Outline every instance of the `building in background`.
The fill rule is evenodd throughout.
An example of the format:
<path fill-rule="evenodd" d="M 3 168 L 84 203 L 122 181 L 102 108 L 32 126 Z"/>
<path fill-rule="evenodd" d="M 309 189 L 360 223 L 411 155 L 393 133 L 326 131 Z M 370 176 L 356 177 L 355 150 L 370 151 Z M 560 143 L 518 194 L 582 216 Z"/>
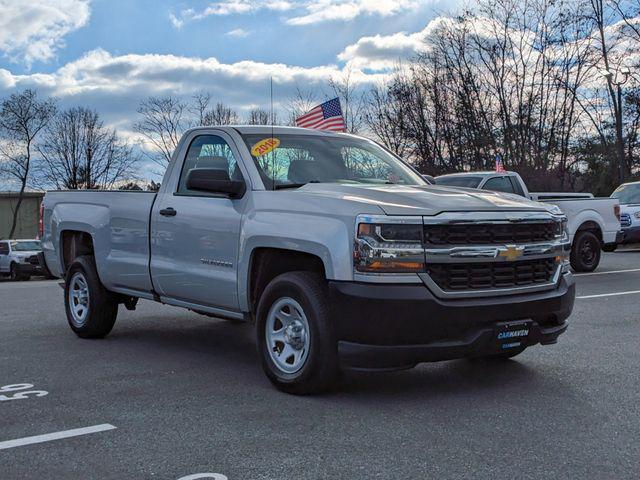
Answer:
<path fill-rule="evenodd" d="M 16 230 L 13 237 L 17 239 L 26 239 L 37 237 L 39 217 L 39 208 L 44 196 L 44 192 L 24 192 L 23 199 L 19 212 Z M 11 229 L 13 217 L 13 213 L 18 201 L 18 192 L 0 192 L 0 239 L 7 239 Z"/>

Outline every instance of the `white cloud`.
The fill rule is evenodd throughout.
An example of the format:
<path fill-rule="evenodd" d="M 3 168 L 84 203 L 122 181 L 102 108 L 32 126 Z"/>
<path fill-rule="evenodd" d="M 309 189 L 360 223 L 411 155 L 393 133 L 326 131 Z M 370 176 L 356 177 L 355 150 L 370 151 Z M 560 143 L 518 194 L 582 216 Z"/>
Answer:
<path fill-rule="evenodd" d="M 410 58 L 420 52 L 425 50 L 424 36 L 421 32 L 410 34 L 402 32 L 391 35 L 385 36 L 378 35 L 360 38 L 355 44 L 347 46 L 338 56 L 339 60 L 347 63 L 353 67 L 378 71 L 384 70 L 392 68 L 401 60 Z"/>
<path fill-rule="evenodd" d="M 226 35 L 229 36 L 236 38 L 244 38 L 250 35 L 250 32 L 246 30 L 241 28 L 238 28 L 227 32 Z"/>
<path fill-rule="evenodd" d="M 54 56 L 56 51 L 64 45 L 63 38 L 69 33 L 88 24 L 90 13 L 89 0 L 31 0 L 27 2 L 12 0 L 0 0 L 0 50 L 14 61 L 20 61 L 29 66 L 35 61 L 48 61 Z"/>
<path fill-rule="evenodd" d="M 269 80 L 273 77 L 276 108 L 285 108 L 298 86 L 317 92 L 320 98 L 327 92 L 327 82 L 331 77 L 339 78 L 343 71 L 337 65 L 326 65 L 308 68 L 283 64 L 258 62 L 247 60 L 234 63 L 223 63 L 214 58 L 202 58 L 152 54 L 113 55 L 101 49 L 89 52 L 82 57 L 61 67 L 53 73 L 17 75 L 0 68 L 0 96 L 26 88 L 36 88 L 41 96 L 54 96 L 58 98 L 62 107 L 81 105 L 96 109 L 110 125 L 126 132 L 137 119 L 136 109 L 141 99 L 151 95 L 172 95 L 186 98 L 200 91 L 210 92 L 213 98 L 241 111 L 257 105 L 267 107 L 269 103 Z M 353 70 L 351 80 L 366 87 L 383 79 L 380 75 L 368 74 Z"/>
<path fill-rule="evenodd" d="M 379 71 L 391 69 L 400 61 L 409 59 L 418 54 L 427 52 L 429 48 L 427 41 L 429 36 L 445 24 L 453 22 L 450 18 L 441 16 L 431 20 L 423 30 L 413 33 L 400 32 L 390 35 L 379 35 L 363 37 L 353 44 L 347 46 L 338 56 L 338 60 L 346 63 L 352 68 Z"/>
<path fill-rule="evenodd" d="M 293 17 L 288 19 L 287 23 L 293 25 L 307 25 L 330 21 L 349 21 L 361 15 L 377 15 L 385 17 L 398 14 L 419 7 L 420 5 L 428 3 L 429 0 L 397 0 L 393 1 L 385 0 L 315 0 L 310 2 L 306 2 L 306 13 L 302 15 Z"/>
<path fill-rule="evenodd" d="M 227 0 L 223 1 L 218 1 L 210 4 L 203 10 L 198 12 L 191 8 L 182 10 L 177 14 L 171 13 L 169 17 L 174 27 L 181 28 L 185 22 L 200 20 L 209 16 L 224 16 L 245 14 L 254 12 L 263 9 L 275 11 L 286 11 L 294 7 L 293 3 L 283 0 Z"/>
<path fill-rule="evenodd" d="M 432 2 L 432 0 L 299 0 L 294 2 L 283 0 L 225 0 L 209 4 L 203 11 L 195 11 L 191 8 L 183 10 L 178 14 L 170 14 L 170 20 L 175 27 L 179 28 L 183 26 L 185 22 L 199 20 L 209 16 L 222 16 L 248 14 L 264 9 L 281 12 L 287 12 L 288 16 L 285 20 L 289 25 L 307 25 L 330 21 L 348 21 L 362 15 L 376 15 L 385 17 L 406 12 Z"/>

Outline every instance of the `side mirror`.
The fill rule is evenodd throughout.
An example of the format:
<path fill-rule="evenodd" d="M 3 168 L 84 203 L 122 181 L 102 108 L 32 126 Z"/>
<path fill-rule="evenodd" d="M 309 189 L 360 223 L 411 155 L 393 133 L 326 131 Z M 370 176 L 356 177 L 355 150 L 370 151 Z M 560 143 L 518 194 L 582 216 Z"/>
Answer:
<path fill-rule="evenodd" d="M 246 188 L 244 181 L 239 181 L 231 180 L 227 171 L 220 169 L 196 168 L 190 170 L 187 177 L 187 189 L 201 191 L 212 193 L 219 193 L 227 195 L 231 198 L 240 198 L 244 195 Z"/>
<path fill-rule="evenodd" d="M 431 185 L 435 185 L 436 183 L 435 179 L 433 176 L 425 174 L 423 174 L 422 177 L 427 183 Z"/>

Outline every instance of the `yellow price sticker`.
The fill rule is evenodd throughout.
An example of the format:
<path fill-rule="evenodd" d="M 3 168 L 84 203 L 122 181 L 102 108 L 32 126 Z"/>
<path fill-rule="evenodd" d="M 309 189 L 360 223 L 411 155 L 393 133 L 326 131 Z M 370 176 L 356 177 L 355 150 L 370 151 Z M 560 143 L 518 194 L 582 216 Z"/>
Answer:
<path fill-rule="evenodd" d="M 253 145 L 251 150 L 251 154 L 255 157 L 263 156 L 276 149 L 280 144 L 280 140 L 277 138 L 266 138 Z"/>

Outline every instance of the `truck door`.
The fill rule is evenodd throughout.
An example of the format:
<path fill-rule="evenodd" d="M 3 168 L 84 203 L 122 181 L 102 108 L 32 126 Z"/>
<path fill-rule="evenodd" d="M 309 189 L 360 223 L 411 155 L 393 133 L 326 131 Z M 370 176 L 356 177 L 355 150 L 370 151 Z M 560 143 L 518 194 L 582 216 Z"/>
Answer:
<path fill-rule="evenodd" d="M 238 199 L 231 199 L 224 195 L 188 190 L 186 183 L 188 172 L 194 168 L 212 168 L 226 170 L 230 178 L 244 179 L 237 161 L 239 154 L 232 140 L 222 132 L 214 134 L 197 134 L 190 139 L 183 162 L 178 159 L 171 172 L 169 181 L 161 190 L 151 212 L 151 273 L 156 291 L 162 296 L 184 302 L 237 311 L 239 307 L 237 287 L 237 264 L 241 217 L 248 196 Z"/>

